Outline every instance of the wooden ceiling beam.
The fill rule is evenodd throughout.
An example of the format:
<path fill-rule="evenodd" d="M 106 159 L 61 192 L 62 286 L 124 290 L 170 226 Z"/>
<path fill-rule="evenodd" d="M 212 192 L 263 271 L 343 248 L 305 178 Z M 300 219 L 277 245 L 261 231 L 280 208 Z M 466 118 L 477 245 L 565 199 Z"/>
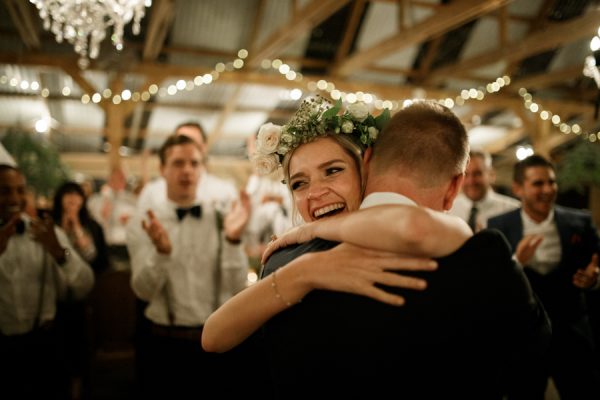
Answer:
<path fill-rule="evenodd" d="M 162 49 L 169 29 L 172 25 L 175 13 L 174 4 L 176 0 L 154 0 L 151 14 L 145 40 L 143 54 L 143 59 L 147 61 L 156 60 Z"/>
<path fill-rule="evenodd" d="M 435 81 L 445 80 L 456 72 L 468 69 L 473 69 L 496 63 L 500 61 L 506 61 L 510 62 L 524 59 L 524 58 L 557 48 L 584 38 L 590 37 L 597 33 L 598 25 L 600 18 L 600 9 L 595 9 L 581 17 L 562 22 L 550 24 L 529 36 L 503 48 L 490 51 L 468 59 L 461 60 L 456 63 L 433 70 L 430 78 Z"/>
<path fill-rule="evenodd" d="M 313 80 L 323 79 L 334 82 L 339 90 L 350 92 L 355 92 L 359 91 L 372 93 L 382 99 L 399 100 L 414 97 L 415 90 L 424 91 L 426 97 L 436 99 L 449 97 L 454 98 L 459 94 L 455 90 L 447 89 L 441 89 L 424 85 L 393 85 L 354 80 L 348 80 L 340 77 L 324 76 L 304 76 L 303 82 L 289 81 L 280 75 L 248 70 L 237 70 L 232 72 L 225 72 L 220 74 L 218 83 L 266 85 L 291 89 L 298 88 L 306 91 L 306 82 Z M 122 73 L 132 73 L 153 76 L 158 81 L 167 77 L 192 77 L 212 72 L 207 67 L 192 67 L 176 65 L 168 65 L 151 62 L 143 62 L 126 68 Z M 35 54 L 12 56 L 0 53 L 0 63 L 57 67 L 62 68 L 64 60 L 44 54 Z M 593 105 L 588 102 L 569 100 L 548 100 L 536 98 L 536 102 L 540 103 L 544 108 L 554 112 L 585 112 L 585 110 L 593 110 Z M 505 107 L 523 107 L 522 100 L 513 94 L 508 94 L 504 92 L 487 96 Z M 76 57 L 72 56 L 72 60 L 76 61 Z"/>
<path fill-rule="evenodd" d="M 366 4 L 366 0 L 355 0 L 345 29 L 343 37 L 339 46 L 337 50 L 335 58 L 336 62 L 340 61 L 347 56 L 350 50 L 353 40 L 360 25 L 361 18 L 363 14 Z"/>
<path fill-rule="evenodd" d="M 378 44 L 348 57 L 344 61 L 333 68 L 333 74 L 344 76 L 350 75 L 354 71 L 402 50 L 421 43 L 436 36 L 443 34 L 465 23 L 494 10 L 511 2 L 513 0 L 499 0 L 483 2 L 479 0 L 460 0 L 443 7 L 431 17 L 415 25 L 411 29 L 402 31 L 390 38 L 384 40 Z"/>
<path fill-rule="evenodd" d="M 266 6 L 266 0 L 259 0 L 258 6 L 256 8 L 254 16 L 250 35 L 248 41 L 248 48 L 252 53 L 256 49 L 258 45 L 257 40 Z"/>
<path fill-rule="evenodd" d="M 280 28 L 264 41 L 247 60 L 247 64 L 254 67 L 258 67 L 263 59 L 271 59 L 278 56 L 283 49 L 303 34 L 311 30 L 347 4 L 349 0 L 313 0 L 301 9 L 294 13 L 291 21 L 283 23 Z"/>
<path fill-rule="evenodd" d="M 28 1 L 18 0 L 3 0 L 8 10 L 14 25 L 18 32 L 21 39 L 27 48 L 31 50 L 40 48 L 40 38 L 37 30 L 36 29 L 37 24 L 33 21 L 32 9 Z"/>
<path fill-rule="evenodd" d="M 514 80 L 511 84 L 512 90 L 517 90 L 522 87 L 527 89 L 532 88 L 538 89 L 551 86 L 558 83 L 562 83 L 568 80 L 582 76 L 582 65 L 576 65 L 574 66 L 570 66 L 560 70 L 550 71 L 546 71 L 541 73 L 528 76 Z"/>
<path fill-rule="evenodd" d="M 222 137 L 223 131 L 223 127 L 227 121 L 236 109 L 239 100 L 243 89 L 243 85 L 238 85 L 231 94 L 226 101 L 224 106 L 221 111 L 213 128 L 208 137 L 208 141 L 207 146 L 208 150 Z"/>

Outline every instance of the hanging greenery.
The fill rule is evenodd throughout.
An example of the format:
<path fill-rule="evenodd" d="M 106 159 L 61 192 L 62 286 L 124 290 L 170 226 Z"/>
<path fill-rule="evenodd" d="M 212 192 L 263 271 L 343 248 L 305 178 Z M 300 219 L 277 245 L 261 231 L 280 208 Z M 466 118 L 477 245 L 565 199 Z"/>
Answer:
<path fill-rule="evenodd" d="M 33 188 L 37 195 L 42 195 L 47 197 L 51 197 L 54 191 L 70 174 L 68 168 L 61 163 L 58 151 L 44 136 L 36 135 L 19 128 L 9 128 L 1 140 L 2 143 L 6 149 L 14 158 L 19 168 L 25 176 L 29 187 Z"/>
<path fill-rule="evenodd" d="M 573 189 L 583 193 L 586 187 L 592 186 L 596 186 L 600 187 L 600 146 L 583 141 L 579 141 L 574 147 L 567 152 L 557 173 L 558 186 L 563 190 Z"/>

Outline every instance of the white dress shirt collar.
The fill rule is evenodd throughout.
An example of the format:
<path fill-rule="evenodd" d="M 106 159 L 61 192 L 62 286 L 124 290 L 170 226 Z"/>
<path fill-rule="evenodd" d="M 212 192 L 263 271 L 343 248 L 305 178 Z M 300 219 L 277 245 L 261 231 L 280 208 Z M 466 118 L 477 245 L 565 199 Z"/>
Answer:
<path fill-rule="evenodd" d="M 391 192 L 375 192 L 366 196 L 363 200 L 360 207 L 361 209 L 383 204 L 395 204 L 412 205 L 416 206 L 417 205 L 414 201 L 407 197 L 397 193 Z"/>

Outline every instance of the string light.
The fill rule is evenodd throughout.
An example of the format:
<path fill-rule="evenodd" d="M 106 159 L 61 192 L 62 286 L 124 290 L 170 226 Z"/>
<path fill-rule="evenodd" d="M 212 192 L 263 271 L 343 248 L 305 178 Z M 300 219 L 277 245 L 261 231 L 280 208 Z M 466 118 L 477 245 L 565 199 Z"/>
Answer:
<path fill-rule="evenodd" d="M 525 108 L 531 112 L 538 115 L 539 118 L 544 121 L 550 120 L 556 129 L 563 134 L 568 135 L 572 133 L 583 138 L 583 139 L 593 143 L 600 139 L 600 131 L 594 132 L 583 132 L 580 126 L 576 123 L 572 124 L 566 123 L 561 116 L 548 110 L 544 110 L 538 103 L 533 101 L 533 96 L 524 88 L 519 88 L 519 95 L 522 97 Z"/>
<path fill-rule="evenodd" d="M 150 83 L 145 90 L 132 92 L 126 89 L 116 95 L 108 88 L 95 93 L 84 93 L 81 97 L 82 104 L 98 104 L 108 101 L 116 105 L 127 102 L 148 102 L 152 96 L 172 96 L 183 90 L 189 91 L 201 86 L 214 83 L 223 72 L 241 70 L 245 65 L 244 60 L 249 55 L 246 49 L 240 49 L 237 53 L 238 57 L 234 61 L 226 63 L 221 62 L 217 63 L 212 71 L 203 75 L 199 75 L 190 80 L 178 80 L 165 86 L 160 86 L 156 83 Z M 409 99 L 400 99 L 396 100 L 382 99 L 371 93 L 357 92 L 345 92 L 338 89 L 336 83 L 321 79 L 316 82 L 310 81 L 305 83 L 306 89 L 310 92 L 322 91 L 327 92 L 332 99 L 350 103 L 362 101 L 380 110 L 386 108 L 393 111 L 404 107 L 413 101 Z M 539 118 L 543 120 L 551 119 L 552 123 L 562 133 L 579 135 L 592 143 L 600 139 L 600 132 L 584 133 L 579 125 L 565 123 L 560 116 L 542 108 L 538 103 L 533 101 L 533 96 L 524 88 L 519 88 L 519 94 L 523 100 L 525 106 L 530 112 L 538 114 Z M 497 93 L 510 84 L 511 80 L 509 76 L 501 76 L 483 86 L 462 89 L 454 98 L 449 97 L 437 100 L 442 104 L 451 109 L 455 107 L 464 105 L 467 101 L 483 101 L 487 95 Z M 300 83 L 305 81 L 302 74 L 293 70 L 291 66 L 278 59 L 270 60 L 266 59 L 261 62 L 261 68 L 265 70 L 273 70 L 282 75 L 286 79 Z M 49 89 L 41 87 L 37 81 L 31 82 L 3 75 L 0 78 L 0 85 L 21 86 L 27 86 L 35 92 L 39 92 L 44 97 L 48 97 L 50 93 Z M 290 99 L 299 100 L 302 96 L 302 90 L 297 88 L 290 91 Z M 72 88 L 65 86 L 60 93 L 67 98 L 71 93 Z M 426 98 L 426 93 L 421 90 L 415 98 Z"/>

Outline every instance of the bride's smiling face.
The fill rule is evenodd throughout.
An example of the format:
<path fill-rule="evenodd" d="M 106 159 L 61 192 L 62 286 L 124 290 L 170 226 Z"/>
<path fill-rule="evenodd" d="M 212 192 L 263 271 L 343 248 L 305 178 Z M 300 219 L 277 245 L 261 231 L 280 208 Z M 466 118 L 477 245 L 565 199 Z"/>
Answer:
<path fill-rule="evenodd" d="M 303 219 L 307 222 L 344 212 L 357 210 L 361 201 L 361 190 L 360 177 L 355 160 L 337 141 L 327 136 L 302 145 L 295 150 L 291 157 L 289 164 L 289 181 L 296 207 Z"/>

